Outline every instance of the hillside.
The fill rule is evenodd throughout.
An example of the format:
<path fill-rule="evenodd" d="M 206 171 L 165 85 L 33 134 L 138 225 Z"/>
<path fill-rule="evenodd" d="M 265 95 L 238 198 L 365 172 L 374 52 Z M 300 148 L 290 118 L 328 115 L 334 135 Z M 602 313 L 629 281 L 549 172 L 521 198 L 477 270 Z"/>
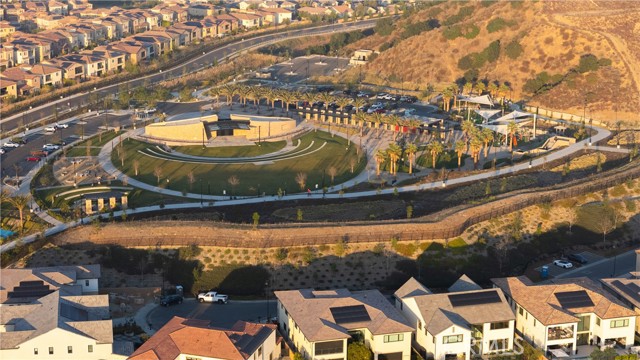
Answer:
<path fill-rule="evenodd" d="M 592 115 L 610 121 L 617 119 L 640 122 L 640 1 L 619 1 L 577 0 L 564 2 L 548 1 L 509 2 L 505 1 L 463 1 L 433 2 L 385 27 L 379 26 L 376 33 L 348 46 L 351 50 L 359 48 L 372 48 L 380 51 L 379 56 L 362 69 L 353 69 L 345 74 L 349 81 L 357 82 L 361 76 L 365 82 L 423 90 L 431 83 L 437 91 L 455 82 L 461 83 L 482 80 L 487 84 L 493 82 L 509 84 L 511 90 L 507 97 L 527 100 L 528 104 L 582 114 L 586 98 L 588 116 Z"/>

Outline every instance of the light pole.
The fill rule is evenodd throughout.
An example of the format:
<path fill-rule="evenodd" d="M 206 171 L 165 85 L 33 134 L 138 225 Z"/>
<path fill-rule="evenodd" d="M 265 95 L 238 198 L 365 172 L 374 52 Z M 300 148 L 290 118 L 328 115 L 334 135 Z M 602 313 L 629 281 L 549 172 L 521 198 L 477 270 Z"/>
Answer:
<path fill-rule="evenodd" d="M 265 282 L 265 293 L 266 301 L 267 313 L 267 317 L 265 323 L 268 324 L 269 322 L 270 317 L 269 298 L 269 281 Z"/>

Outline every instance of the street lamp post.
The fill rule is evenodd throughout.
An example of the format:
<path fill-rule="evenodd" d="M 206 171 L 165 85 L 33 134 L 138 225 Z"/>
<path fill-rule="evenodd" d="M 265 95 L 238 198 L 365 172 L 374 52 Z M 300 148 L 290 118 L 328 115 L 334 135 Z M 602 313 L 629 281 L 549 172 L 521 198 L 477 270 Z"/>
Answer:
<path fill-rule="evenodd" d="M 269 299 L 269 281 L 265 282 L 265 293 L 266 301 L 267 313 L 267 317 L 265 323 L 269 323 L 270 316 Z"/>

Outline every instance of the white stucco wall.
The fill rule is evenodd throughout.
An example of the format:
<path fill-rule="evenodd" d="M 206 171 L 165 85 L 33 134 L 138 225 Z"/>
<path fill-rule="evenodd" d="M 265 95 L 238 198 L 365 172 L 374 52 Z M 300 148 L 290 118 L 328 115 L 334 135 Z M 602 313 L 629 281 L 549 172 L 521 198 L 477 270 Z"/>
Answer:
<path fill-rule="evenodd" d="M 600 336 L 601 340 L 610 339 L 625 338 L 626 340 L 627 348 L 633 345 L 634 341 L 635 330 L 636 324 L 636 317 L 623 317 L 625 318 L 613 319 L 606 319 L 601 320 L 601 326 L 598 327 L 594 325 L 592 327 L 594 335 Z M 629 321 L 629 325 L 625 327 L 611 328 L 612 321 L 619 320 L 623 320 L 628 319 Z M 595 315 L 591 316 L 595 318 Z"/>
<path fill-rule="evenodd" d="M 435 336 L 435 348 L 433 354 L 435 360 L 444 360 L 447 354 L 465 354 L 464 359 L 469 360 L 470 356 L 471 332 L 458 326 L 452 326 L 436 335 Z M 448 336 L 454 336 L 456 335 L 462 335 L 462 341 L 457 343 L 452 343 L 444 344 L 444 338 Z"/>
<path fill-rule="evenodd" d="M 62 329 L 57 328 L 21 344 L 17 349 L 5 350 L 0 351 L 0 359 L 25 360 L 41 359 L 54 360 L 101 360 L 112 359 L 112 343 L 98 344 L 94 339 L 76 334 Z M 89 345 L 93 345 L 93 353 L 88 351 Z M 68 346 L 72 346 L 72 353 L 68 353 Z M 49 354 L 49 347 L 53 347 L 53 354 Z M 38 355 L 33 354 L 36 347 L 38 350 Z"/>

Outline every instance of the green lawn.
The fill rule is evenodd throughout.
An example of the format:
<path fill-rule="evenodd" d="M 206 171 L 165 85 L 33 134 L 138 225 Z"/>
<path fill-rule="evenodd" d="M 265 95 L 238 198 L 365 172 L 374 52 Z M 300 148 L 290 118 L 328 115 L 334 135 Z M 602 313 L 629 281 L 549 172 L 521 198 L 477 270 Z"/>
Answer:
<path fill-rule="evenodd" d="M 94 136 L 79 143 L 67 151 L 67 157 L 74 157 L 87 156 L 86 148 L 90 141 L 90 156 L 98 156 L 100 151 L 102 147 L 121 133 L 121 132 L 110 131 L 103 133 L 101 139 L 99 135 Z"/>
<path fill-rule="evenodd" d="M 440 169 L 444 167 L 448 169 L 457 169 L 458 165 L 458 160 L 456 151 L 444 151 L 443 153 L 439 154 L 436 160 L 436 169 Z M 428 168 L 432 168 L 432 156 L 427 149 L 426 151 L 417 158 L 416 162 L 421 166 Z M 465 159 L 470 156 L 463 154 L 461 161 L 461 164 L 464 164 Z"/>
<path fill-rule="evenodd" d="M 225 158 L 252 157 L 272 153 L 283 149 L 286 145 L 286 141 L 279 141 L 275 142 L 262 142 L 259 147 L 258 145 L 250 146 L 216 147 L 205 147 L 203 150 L 202 146 L 182 146 L 174 147 L 175 151 L 190 155 L 199 156 Z"/>
<path fill-rule="evenodd" d="M 337 136 L 333 137 L 324 131 L 305 134 L 301 138 L 301 149 L 305 148 L 314 140 L 314 149 L 326 142 L 324 148 L 312 154 L 275 162 L 270 164 L 255 165 L 251 163 L 241 164 L 198 164 L 156 159 L 138 152 L 138 151 L 154 145 L 130 139 L 123 143 L 127 155 L 125 165 L 120 169 L 130 177 L 154 185 L 158 184 L 157 178 L 154 172 L 156 168 L 161 169 L 160 182 L 161 186 L 172 190 L 193 192 L 206 194 L 221 195 L 225 189 L 227 195 L 256 195 L 262 192 L 271 195 L 277 193 L 280 187 L 288 193 L 301 192 L 300 188 L 296 181 L 296 175 L 301 172 L 307 175 L 306 188 L 315 188 L 315 184 L 330 186 L 331 180 L 329 169 L 333 167 L 337 170 L 334 183 L 338 184 L 348 180 L 363 170 L 367 160 L 356 155 L 356 145 L 352 143 L 347 149 L 346 139 Z M 228 180 L 233 175 L 240 181 L 234 190 Z M 139 175 L 135 175 L 133 164 L 135 159 L 139 161 Z M 121 165 L 114 150 L 112 157 L 116 166 Z M 192 171 L 196 182 L 190 184 L 187 177 Z M 354 162 L 354 172 L 351 173 L 352 158 Z"/>

